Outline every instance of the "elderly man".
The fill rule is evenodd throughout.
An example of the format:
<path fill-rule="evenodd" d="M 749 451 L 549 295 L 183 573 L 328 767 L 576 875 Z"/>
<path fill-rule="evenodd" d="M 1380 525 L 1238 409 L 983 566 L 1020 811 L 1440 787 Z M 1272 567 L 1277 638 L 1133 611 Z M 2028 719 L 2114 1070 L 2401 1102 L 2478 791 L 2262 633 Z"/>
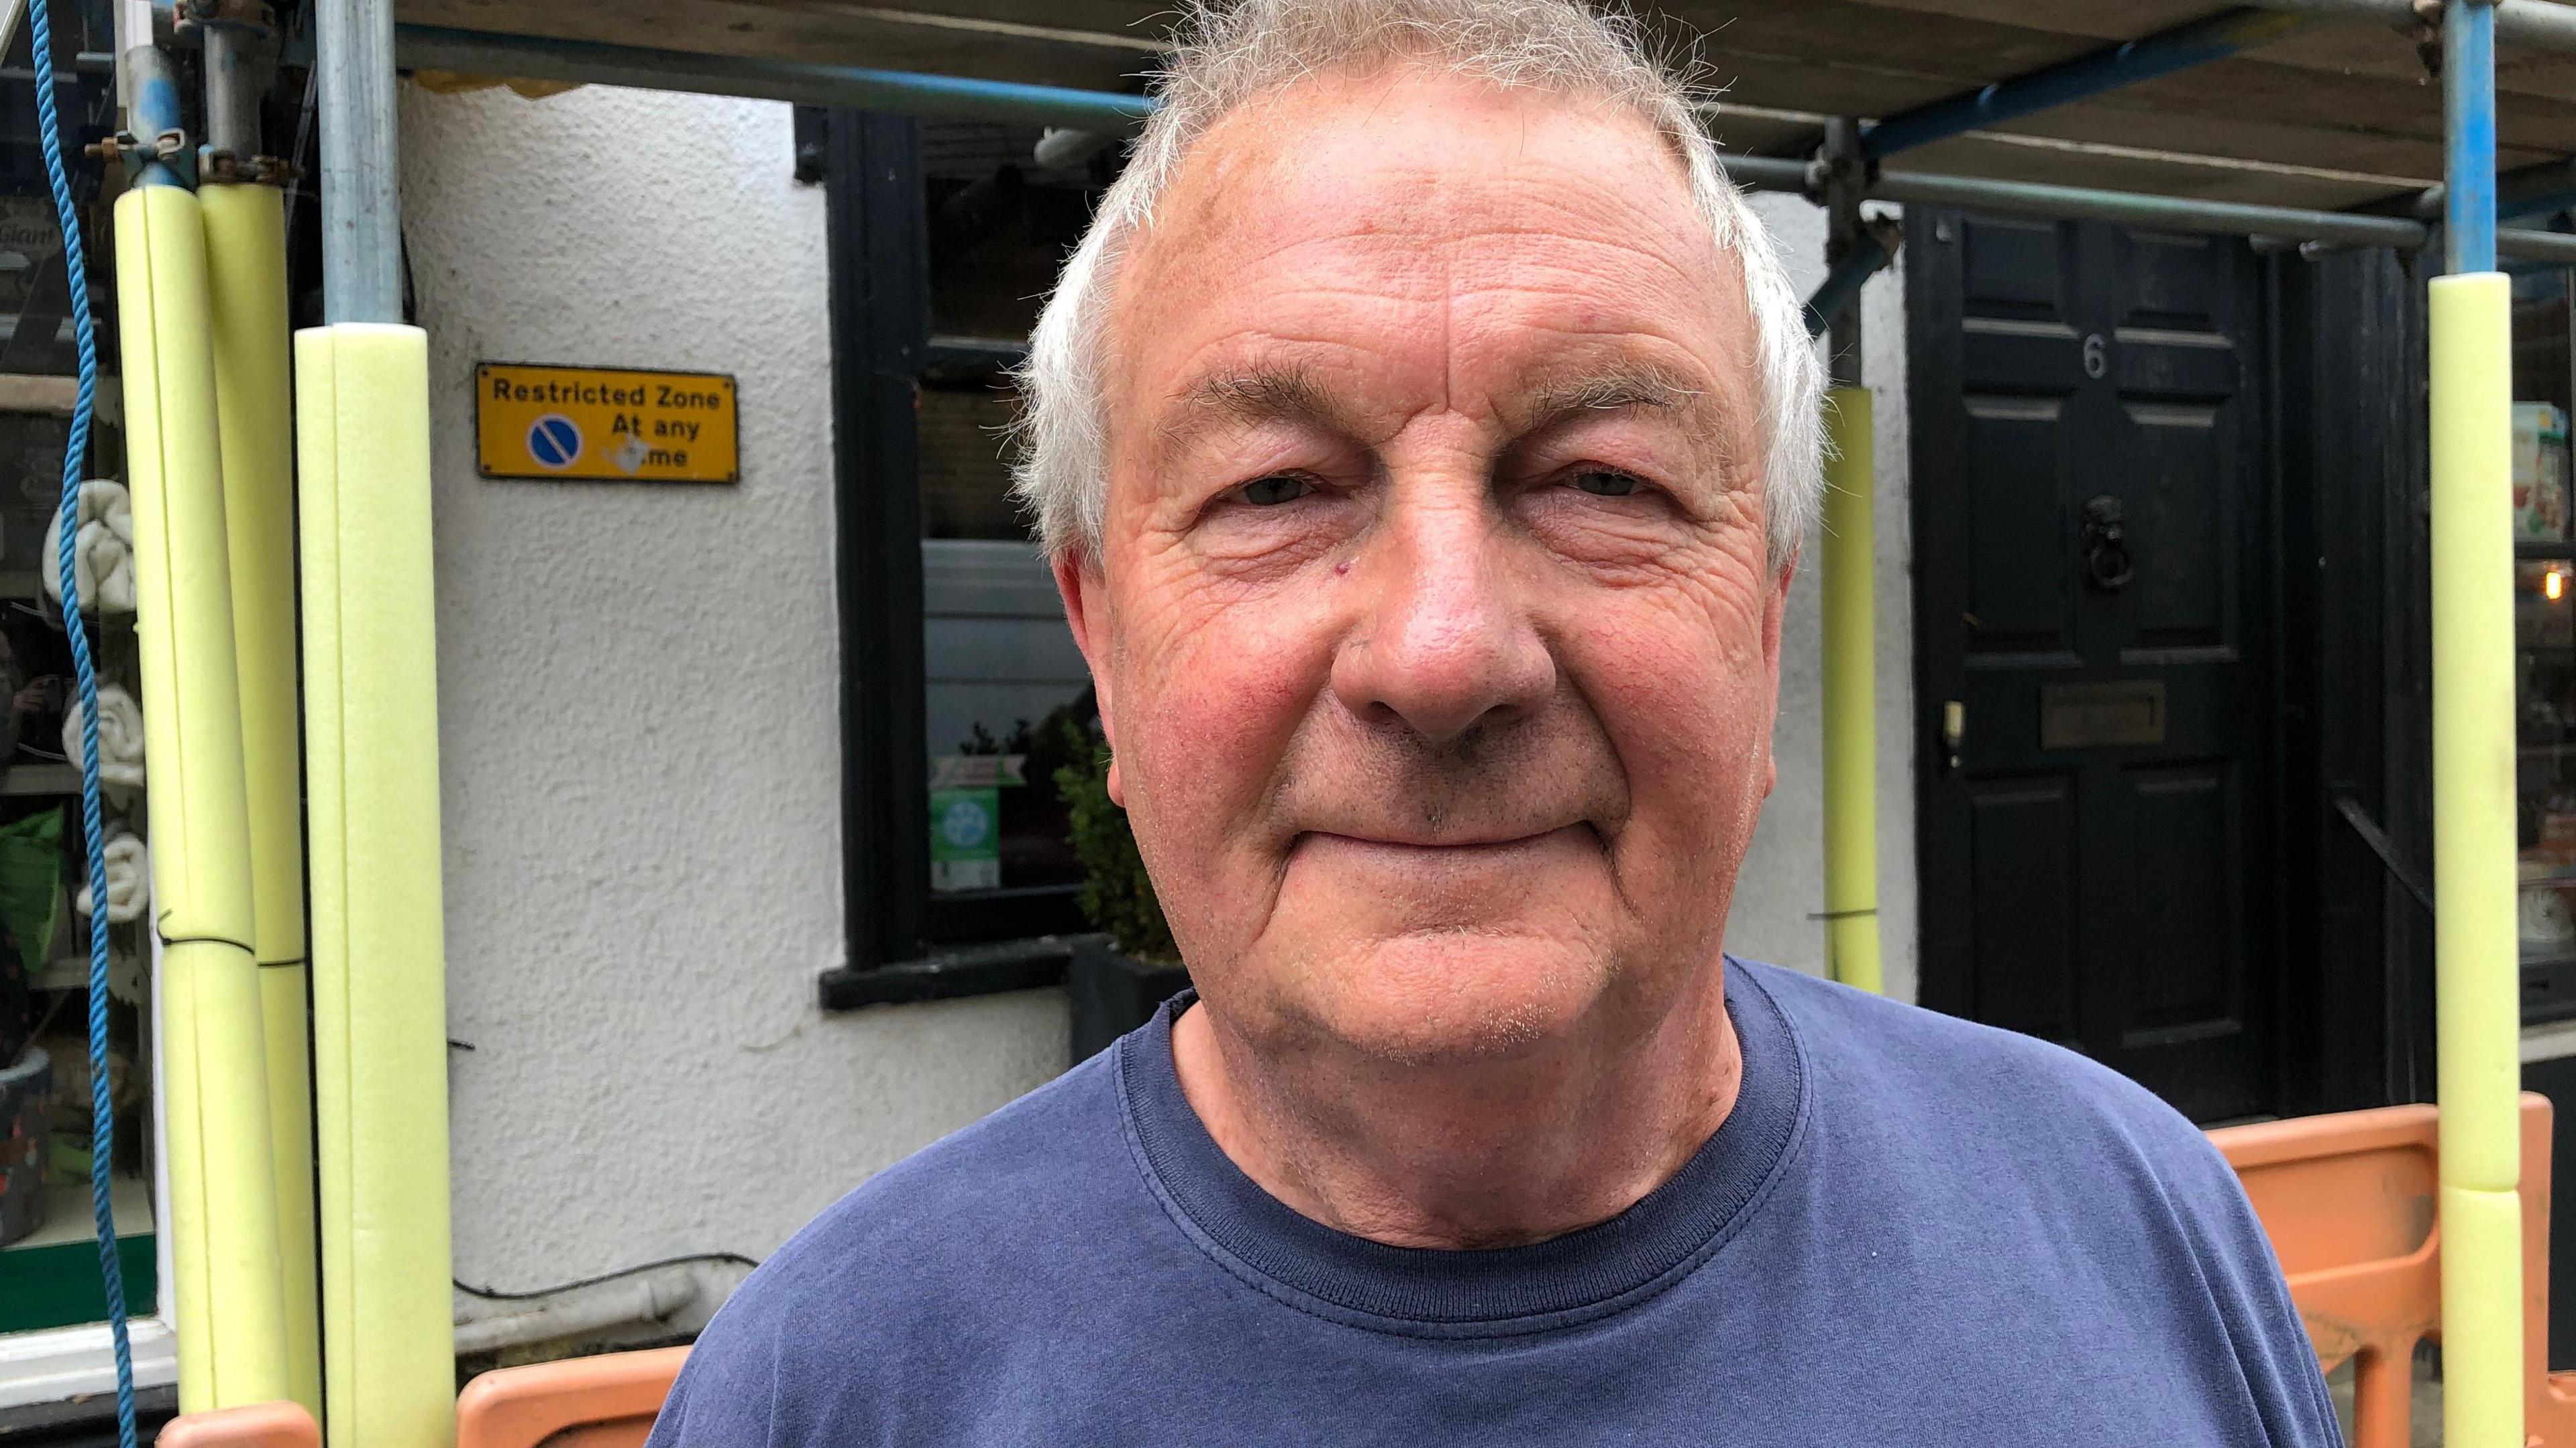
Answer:
<path fill-rule="evenodd" d="M 1113 775 L 1196 985 L 1153 1023 L 1049 1086 L 864 1184 L 760 1269 L 708 1328 L 661 1419 L 655 1445 L 1316 1444 L 2333 1444 L 2335 1416 L 2271 1253 L 2229 1170 L 2197 1132 L 2138 1088 L 2061 1050 L 1725 956 L 1729 895 L 1766 793 L 1787 581 L 1817 488 L 1817 368 L 1782 270 L 1671 77 L 1574 0 L 1248 0 L 1196 20 L 1161 87 L 1162 105 L 1065 274 L 1034 341 L 1024 478 L 1115 750 Z"/>

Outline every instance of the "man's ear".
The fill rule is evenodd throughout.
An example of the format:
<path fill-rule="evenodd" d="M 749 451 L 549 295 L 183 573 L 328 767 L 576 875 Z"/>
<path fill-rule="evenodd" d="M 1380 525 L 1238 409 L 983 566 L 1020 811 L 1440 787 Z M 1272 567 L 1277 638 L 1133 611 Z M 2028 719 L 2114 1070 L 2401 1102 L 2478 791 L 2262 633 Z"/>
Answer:
<path fill-rule="evenodd" d="M 1123 789 L 1116 762 L 1113 687 L 1107 664 L 1109 657 L 1109 607 L 1104 576 L 1089 550 L 1074 548 L 1058 552 L 1052 567 L 1070 631 L 1085 660 L 1092 680 L 1103 730 L 1113 752 L 1106 785 L 1113 801 L 1124 808 Z"/>

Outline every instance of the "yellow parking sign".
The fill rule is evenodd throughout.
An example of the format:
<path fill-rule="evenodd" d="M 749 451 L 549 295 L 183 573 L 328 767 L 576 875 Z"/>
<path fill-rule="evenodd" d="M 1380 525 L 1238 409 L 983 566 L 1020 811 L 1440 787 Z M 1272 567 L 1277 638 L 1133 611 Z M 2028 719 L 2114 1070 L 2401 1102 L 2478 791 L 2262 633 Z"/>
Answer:
<path fill-rule="evenodd" d="M 477 364 L 475 383 L 479 472 L 486 478 L 738 483 L 739 479 L 736 380 L 725 374 L 493 363 Z"/>

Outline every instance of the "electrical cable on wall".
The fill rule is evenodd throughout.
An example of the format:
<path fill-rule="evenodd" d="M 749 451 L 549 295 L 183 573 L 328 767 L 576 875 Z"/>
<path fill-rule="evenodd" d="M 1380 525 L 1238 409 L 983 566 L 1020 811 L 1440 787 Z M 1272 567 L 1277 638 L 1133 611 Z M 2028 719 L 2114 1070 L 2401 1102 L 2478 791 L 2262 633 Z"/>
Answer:
<path fill-rule="evenodd" d="M 82 823 L 90 879 L 103 885 L 107 875 L 100 789 L 100 758 L 96 675 L 80 604 L 75 562 L 78 508 L 97 380 L 96 346 L 79 225 L 62 153 L 47 0 L 35 0 L 28 8 L 42 154 L 62 236 L 78 363 L 77 395 L 65 448 L 58 552 L 64 617 L 82 711 Z M 108 1053 L 108 916 L 103 907 L 90 913 L 89 1045 L 93 1122 L 91 1170 L 92 1202 L 113 1351 L 119 1448 L 137 1448 L 132 1358 L 111 1194 L 114 1126 Z"/>
<path fill-rule="evenodd" d="M 470 1296 L 493 1301 L 523 1301 L 553 1296 L 668 1267 L 703 1263 L 736 1265 L 755 1270 L 760 1264 L 758 1260 L 742 1254 L 730 1252 L 701 1252 L 665 1258 L 543 1288 L 516 1291 L 474 1286 L 457 1279 L 451 1279 L 455 1289 Z"/>

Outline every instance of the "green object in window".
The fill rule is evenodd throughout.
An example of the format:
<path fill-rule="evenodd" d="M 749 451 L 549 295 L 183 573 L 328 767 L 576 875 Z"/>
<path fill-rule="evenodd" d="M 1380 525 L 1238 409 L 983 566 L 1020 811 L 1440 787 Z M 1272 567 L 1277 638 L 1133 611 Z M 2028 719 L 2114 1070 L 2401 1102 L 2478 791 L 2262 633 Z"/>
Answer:
<path fill-rule="evenodd" d="M 9 1285 L 0 1295 L 0 1334 L 82 1325 L 103 1320 L 105 1295 L 97 1246 L 86 1236 L 36 1247 L 18 1246 L 0 1252 L 0 1279 Z M 118 1235 L 117 1252 L 130 1315 L 141 1316 L 156 1311 L 157 1267 L 155 1236 L 148 1231 Z M 85 1192 L 73 1202 L 86 1210 Z"/>
<path fill-rule="evenodd" d="M 933 789 L 930 794 L 933 889 L 944 892 L 994 888 L 1000 885 L 999 787 Z"/>
<path fill-rule="evenodd" d="M 18 944 L 20 956 L 31 973 L 41 971 L 49 953 L 62 877 L 63 811 L 59 806 L 0 827 L 0 924 Z"/>

